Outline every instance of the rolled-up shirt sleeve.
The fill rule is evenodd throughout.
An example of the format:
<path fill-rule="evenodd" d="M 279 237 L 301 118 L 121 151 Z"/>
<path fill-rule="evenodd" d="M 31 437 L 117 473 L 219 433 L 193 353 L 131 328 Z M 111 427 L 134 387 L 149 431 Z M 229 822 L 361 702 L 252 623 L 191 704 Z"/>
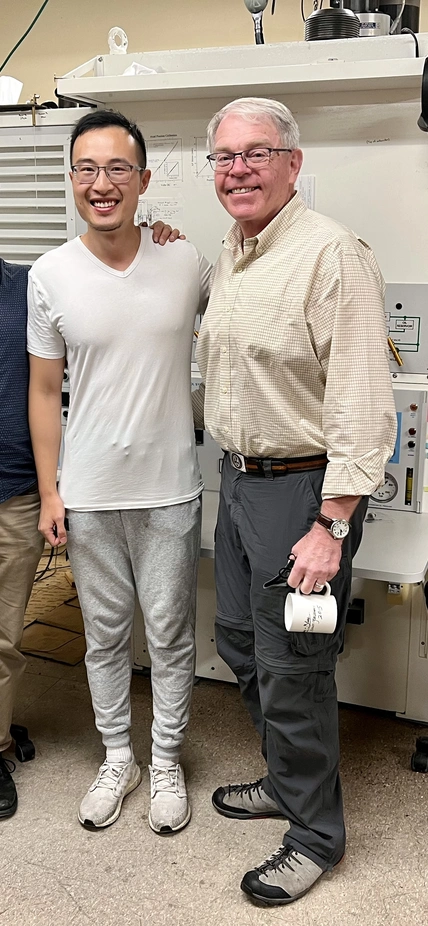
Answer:
<path fill-rule="evenodd" d="M 372 251 L 356 238 L 354 248 L 352 239 L 347 242 L 341 240 L 330 243 L 321 254 L 307 301 L 307 322 L 319 361 L 325 373 L 325 392 L 322 416 L 322 426 L 328 458 L 328 462 L 323 487 L 323 498 L 330 497 L 370 495 L 384 480 L 385 465 L 393 453 L 396 436 L 396 415 L 389 368 L 387 337 L 384 309 L 384 283 Z"/>

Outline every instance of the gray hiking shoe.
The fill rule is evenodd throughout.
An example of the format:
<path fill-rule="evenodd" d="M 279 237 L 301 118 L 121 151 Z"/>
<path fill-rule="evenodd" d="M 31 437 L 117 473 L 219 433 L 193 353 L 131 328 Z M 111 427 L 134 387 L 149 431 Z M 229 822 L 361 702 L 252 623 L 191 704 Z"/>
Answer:
<path fill-rule="evenodd" d="M 322 869 L 310 859 L 293 848 L 292 844 L 280 846 L 276 852 L 259 866 L 246 873 L 241 883 L 241 889 L 255 901 L 264 906 L 289 904 L 306 894 L 323 873 Z"/>
<path fill-rule="evenodd" d="M 78 818 L 81 824 L 90 829 L 102 828 L 110 825 L 119 817 L 124 797 L 137 787 L 141 780 L 141 770 L 133 755 L 131 761 L 127 763 L 122 762 L 113 764 L 106 761 L 101 765 L 98 774 L 81 803 L 78 813 Z"/>
<path fill-rule="evenodd" d="M 283 815 L 274 801 L 265 792 L 263 786 L 263 778 L 249 784 L 231 785 L 219 788 L 212 794 L 212 803 L 216 810 L 221 814 L 228 817 L 242 819 L 255 819 L 267 817 L 282 817 Z"/>

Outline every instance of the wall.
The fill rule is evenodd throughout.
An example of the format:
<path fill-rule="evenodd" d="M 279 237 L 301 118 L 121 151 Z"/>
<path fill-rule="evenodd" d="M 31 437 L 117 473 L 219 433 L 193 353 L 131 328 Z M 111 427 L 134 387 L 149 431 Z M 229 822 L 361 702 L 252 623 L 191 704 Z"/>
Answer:
<path fill-rule="evenodd" d="M 54 75 L 61 75 L 96 55 L 108 52 L 107 33 L 112 26 L 119 25 L 128 33 L 129 51 L 151 51 L 159 49 L 253 44 L 253 26 L 251 17 L 241 0 L 121 0 L 120 4 L 115 0 L 50 0 L 35 27 L 11 59 L 3 73 L 19 78 L 24 84 L 21 103 L 37 92 L 43 100 L 54 98 Z M 303 40 L 304 30 L 300 12 L 300 0 L 277 0 L 275 15 L 271 16 L 269 7 L 264 16 L 265 41 L 272 43 Z M 11 49 L 28 27 L 43 0 L 20 0 L 14 3 L 3 0 L 0 39 L 0 63 L 5 59 Z M 428 31 L 428 0 L 421 0 L 421 31 Z M 312 0 L 305 0 L 306 16 L 312 11 Z"/>

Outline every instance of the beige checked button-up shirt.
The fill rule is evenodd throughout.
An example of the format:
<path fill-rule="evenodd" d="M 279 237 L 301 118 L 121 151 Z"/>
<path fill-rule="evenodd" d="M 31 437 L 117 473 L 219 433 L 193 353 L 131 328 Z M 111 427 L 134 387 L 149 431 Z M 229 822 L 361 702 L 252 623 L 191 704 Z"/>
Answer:
<path fill-rule="evenodd" d="M 239 225 L 232 226 L 225 239 L 224 248 L 214 270 L 211 298 L 201 326 L 196 355 L 205 386 L 204 426 L 224 449 L 238 452 L 246 456 L 279 458 L 308 456 L 326 451 L 329 459 L 323 486 L 323 497 L 370 495 L 384 479 L 384 465 L 393 453 L 396 430 L 396 416 L 389 370 L 384 305 L 384 283 L 372 251 L 347 228 L 307 208 L 297 193 L 257 237 L 243 241 Z"/>

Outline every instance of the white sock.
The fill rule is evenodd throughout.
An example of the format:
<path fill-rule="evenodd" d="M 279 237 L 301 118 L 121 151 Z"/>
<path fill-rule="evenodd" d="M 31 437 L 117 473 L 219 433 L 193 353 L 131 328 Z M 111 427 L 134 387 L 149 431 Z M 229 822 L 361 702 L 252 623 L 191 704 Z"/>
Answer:
<path fill-rule="evenodd" d="M 123 763 L 127 763 L 131 762 L 133 755 L 132 747 L 130 743 L 129 745 L 123 747 L 117 748 L 111 747 L 107 747 L 106 752 L 106 760 L 111 764 Z"/>
<path fill-rule="evenodd" d="M 176 765 L 179 760 L 175 758 L 171 758 L 167 759 L 159 757 L 152 753 L 152 766 L 159 768 L 169 768 Z"/>

